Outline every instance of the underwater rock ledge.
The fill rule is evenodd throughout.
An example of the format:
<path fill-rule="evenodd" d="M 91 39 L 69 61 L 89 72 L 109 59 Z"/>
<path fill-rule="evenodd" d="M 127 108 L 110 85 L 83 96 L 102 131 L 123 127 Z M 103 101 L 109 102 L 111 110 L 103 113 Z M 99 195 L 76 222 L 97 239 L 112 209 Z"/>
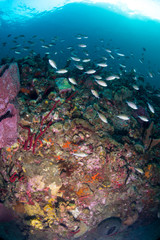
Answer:
<path fill-rule="evenodd" d="M 113 235 L 133 224 L 137 221 L 143 222 L 143 219 L 155 219 L 159 210 L 159 202 L 158 198 L 160 178 L 160 168 L 159 164 L 160 152 L 158 143 L 151 148 L 145 148 L 145 139 L 148 139 L 148 124 L 144 124 L 139 118 L 132 116 L 125 122 L 124 115 L 120 115 L 122 109 L 130 114 L 133 110 L 127 110 L 127 106 L 123 103 L 123 99 L 131 98 L 132 92 L 127 90 L 130 86 L 122 86 L 125 75 L 120 78 L 118 83 L 112 85 L 112 89 L 103 91 L 101 87 L 97 87 L 101 95 L 100 99 L 96 101 L 89 88 L 82 84 L 75 91 L 66 87 L 67 91 L 62 91 L 59 80 L 57 85 L 52 81 L 60 76 L 49 67 L 46 73 L 35 79 L 36 68 L 25 63 L 26 59 L 21 59 L 19 63 L 21 76 L 21 90 L 18 96 L 20 118 L 18 130 L 18 141 L 11 146 L 1 149 L 0 158 L 0 200 L 5 207 L 11 207 L 16 214 L 15 220 L 28 239 L 40 239 L 45 235 L 47 239 L 89 239 L 94 232 L 96 238 Z M 153 119 L 158 133 L 160 130 L 155 115 Z M 43 60 L 39 58 L 40 66 L 43 70 Z M 81 84 L 83 76 L 79 76 L 78 80 Z M 33 70 L 27 72 L 27 79 L 25 74 L 28 68 Z M 93 82 L 89 79 L 91 86 Z M 62 83 L 67 81 L 63 79 Z"/>

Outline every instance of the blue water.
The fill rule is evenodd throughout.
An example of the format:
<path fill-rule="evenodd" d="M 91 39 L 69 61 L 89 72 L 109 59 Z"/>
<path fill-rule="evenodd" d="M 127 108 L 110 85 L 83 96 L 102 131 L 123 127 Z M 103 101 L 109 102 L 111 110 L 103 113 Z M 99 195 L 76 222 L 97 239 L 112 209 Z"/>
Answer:
<path fill-rule="evenodd" d="M 7 8 L 6 1 L 1 1 L 0 3 L 1 9 L 0 24 L 1 37 L 0 35 L 1 57 L 14 57 L 15 59 L 27 56 L 29 54 L 36 54 L 40 53 L 43 57 L 48 50 L 51 56 L 57 63 L 60 67 L 64 66 L 66 61 L 70 56 L 71 54 L 67 47 L 73 47 L 76 54 L 81 54 L 80 50 L 77 46 L 78 43 L 83 43 L 87 44 L 87 50 L 92 61 L 96 62 L 100 60 L 102 56 L 109 57 L 103 47 L 108 48 L 112 51 L 114 56 L 116 51 L 125 54 L 125 57 L 115 57 L 115 59 L 111 59 L 109 58 L 107 62 L 113 71 L 119 71 L 119 63 L 126 65 L 126 70 L 136 69 L 138 75 L 143 75 L 146 82 L 152 83 L 155 87 L 160 87 L 159 75 L 160 65 L 159 60 L 160 40 L 160 22 L 144 18 L 129 17 L 129 16 L 120 12 L 112 11 L 107 5 L 101 4 L 97 5 L 84 3 L 73 3 L 67 4 L 60 8 L 55 8 L 49 11 L 40 12 L 20 4 L 20 6 L 14 4 L 17 2 L 18 1 L 7 1 L 9 8 Z M 50 43 L 54 39 L 55 45 L 47 49 L 43 48 L 42 46 Z M 77 34 L 88 36 L 88 39 L 78 40 L 76 38 Z M 154 77 L 148 76 L 150 71 Z M 39 40 L 44 38 L 44 43 Z M 28 50 L 22 49 L 29 46 Z M 138 60 L 143 59 L 143 64 Z M 17 45 L 18 45 L 17 49 L 12 49 Z M 21 51 L 18 54 L 14 51 Z M 19 37 L 19 35 L 24 35 L 24 37 Z M 30 41 L 34 43 L 28 43 L 27 41 Z M 34 35 L 38 35 L 37 36 L 33 38 Z"/>
<path fill-rule="evenodd" d="M 82 58 L 87 58 L 78 46 L 79 42 L 87 45 L 86 51 L 88 52 L 92 62 L 96 63 L 101 62 L 105 62 L 101 57 L 107 57 L 108 69 L 114 73 L 118 73 L 120 69 L 119 64 L 126 65 L 126 71 L 136 70 L 138 76 L 144 76 L 145 83 L 149 83 L 155 87 L 160 89 L 160 63 L 159 59 L 160 47 L 160 22 L 144 17 L 131 17 L 124 13 L 114 10 L 107 5 L 102 4 L 80 3 L 71 3 L 64 5 L 59 3 L 58 6 L 45 11 L 40 11 L 23 4 L 23 1 L 18 5 L 16 0 L 14 1 L 10 0 L 6 1 L 0 1 L 0 61 L 4 58 L 13 58 L 14 60 L 38 54 L 44 57 L 46 53 L 54 60 L 59 68 L 63 68 L 71 55 L 76 55 Z M 125 240 L 148 240 L 152 234 L 151 231 L 149 237 L 142 236 L 144 229 L 134 230 L 134 234 L 130 233 L 130 239 Z M 156 232 L 159 225 L 159 221 L 153 226 L 151 225 L 149 229 L 153 228 L 156 234 L 152 240 L 156 240 L 159 233 Z M 110 49 L 115 59 L 110 58 L 105 49 Z M 122 53 L 126 56 L 117 56 L 116 52 Z M 82 39 L 77 39 L 78 35 L 82 35 Z M 50 44 L 53 44 L 47 48 L 43 47 Z"/>

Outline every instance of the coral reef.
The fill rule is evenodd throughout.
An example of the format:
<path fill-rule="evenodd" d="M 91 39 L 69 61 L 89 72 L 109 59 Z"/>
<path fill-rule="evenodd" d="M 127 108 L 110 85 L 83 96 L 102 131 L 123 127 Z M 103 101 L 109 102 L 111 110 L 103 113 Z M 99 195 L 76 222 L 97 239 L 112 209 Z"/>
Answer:
<path fill-rule="evenodd" d="M 17 222 L 29 239 L 39 239 L 44 235 L 49 240 L 93 239 L 93 234 L 97 240 L 107 236 L 115 235 L 124 227 L 130 226 L 135 222 L 148 217 L 153 218 L 157 215 L 159 200 L 160 167 L 159 163 L 160 157 L 160 148 L 154 142 L 160 131 L 157 119 L 160 109 L 157 109 L 157 114 L 149 117 L 157 128 L 152 138 L 153 123 L 145 124 L 137 117 L 140 110 L 147 117 L 144 102 L 141 109 L 134 113 L 124 101 L 133 96 L 131 86 L 135 81 L 130 73 L 130 83 L 124 81 L 129 76 L 122 76 L 117 83 L 113 83 L 110 91 L 104 90 L 88 77 L 89 85 L 83 75 L 79 75 L 76 79 L 78 86 L 74 89 L 70 88 L 66 78 L 61 77 L 52 69 L 44 67 L 43 59 L 36 55 L 36 67 L 33 58 L 20 59 L 18 63 L 20 67 L 22 84 L 18 99 L 20 115 L 18 133 L 18 141 L 9 147 L 2 147 L 0 158 L 0 199 L 6 207 L 11 207 L 17 215 Z M 99 91 L 100 99 L 95 99 L 90 90 L 93 85 Z M 130 116 L 128 121 L 116 117 L 123 112 Z M 106 117 L 107 123 L 101 120 L 97 112 Z M 77 70 L 73 69 L 72 73 L 76 75 Z M 8 99 L 7 106 L 12 106 Z M 36 94 L 32 95 L 33 87 Z M 17 96 L 17 92 L 15 92 L 13 99 Z M 64 82 L 66 87 L 62 86 Z M 122 81 L 125 86 L 122 87 Z M 140 96 L 138 100 L 142 101 Z"/>

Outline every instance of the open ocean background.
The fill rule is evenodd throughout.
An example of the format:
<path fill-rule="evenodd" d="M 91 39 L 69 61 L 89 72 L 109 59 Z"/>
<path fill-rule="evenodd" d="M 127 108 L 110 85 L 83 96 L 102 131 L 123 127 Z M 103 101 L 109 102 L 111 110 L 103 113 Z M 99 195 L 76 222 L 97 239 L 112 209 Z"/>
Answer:
<path fill-rule="evenodd" d="M 160 22 L 146 17 L 137 17 L 129 15 L 118 10 L 110 5 L 85 3 L 71 3 L 67 4 L 68 1 L 58 1 L 58 7 L 44 11 L 34 8 L 33 9 L 20 1 L 9 1 L 0 1 L 1 12 L 0 13 L 0 41 L 1 53 L 0 58 L 7 57 L 12 57 L 19 58 L 24 57 L 29 54 L 30 51 L 34 51 L 34 54 L 40 53 L 43 57 L 48 50 L 42 48 L 42 39 L 48 44 L 55 38 L 55 45 L 49 49 L 50 55 L 60 67 L 64 66 L 66 61 L 70 55 L 70 51 L 66 48 L 71 46 L 77 51 L 77 43 L 79 43 L 75 36 L 81 34 L 89 37 L 83 42 L 88 45 L 86 46 L 92 60 L 98 61 L 101 55 L 108 57 L 103 48 L 107 48 L 114 52 L 118 50 L 126 56 L 113 59 L 108 58 L 107 64 L 111 66 L 113 70 L 119 69 L 118 63 L 126 65 L 126 70 L 129 71 L 136 68 L 137 75 L 142 75 L 147 83 L 148 82 L 157 88 L 160 88 L 160 63 L 159 59 L 160 47 Z M 16 50 L 21 52 L 17 54 L 10 48 L 14 48 L 16 44 L 19 45 Z M 22 48 L 26 46 L 30 48 L 27 51 Z M 26 41 L 34 41 L 31 45 Z M 56 6 L 55 1 L 49 1 L 53 2 L 53 6 Z M 24 35 L 24 37 L 16 37 L 20 35 Z M 42 4 L 40 0 L 39 5 Z M 37 36 L 33 38 L 34 35 L 38 35 Z M 140 61 L 142 59 L 142 64 Z"/>

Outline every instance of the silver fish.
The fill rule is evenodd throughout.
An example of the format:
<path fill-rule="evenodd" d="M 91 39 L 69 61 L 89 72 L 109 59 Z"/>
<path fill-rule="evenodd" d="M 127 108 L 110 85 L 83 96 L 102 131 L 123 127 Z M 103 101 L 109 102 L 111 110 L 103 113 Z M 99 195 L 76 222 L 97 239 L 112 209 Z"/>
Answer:
<path fill-rule="evenodd" d="M 145 116 L 138 116 L 142 121 L 147 122 L 150 120 Z"/>
<path fill-rule="evenodd" d="M 133 109 L 136 109 L 134 110 L 138 109 L 138 108 L 135 103 L 128 101 L 126 101 L 127 105 Z"/>
<path fill-rule="evenodd" d="M 106 57 L 102 57 L 102 59 L 106 61 L 108 59 Z"/>
<path fill-rule="evenodd" d="M 109 56 L 113 59 L 115 59 L 113 55 L 109 53 Z"/>
<path fill-rule="evenodd" d="M 120 67 L 125 68 L 126 68 L 126 66 L 122 64 L 119 64 Z"/>
<path fill-rule="evenodd" d="M 102 114 L 98 112 L 97 113 L 99 117 L 104 123 L 108 123 L 107 118 Z"/>
<path fill-rule="evenodd" d="M 124 54 L 116 52 L 118 53 L 115 53 L 119 56 L 126 56 Z"/>
<path fill-rule="evenodd" d="M 151 78 L 153 78 L 153 74 L 154 73 L 150 72 L 148 73 Z"/>
<path fill-rule="evenodd" d="M 141 174 L 145 174 L 144 173 L 143 169 L 139 168 L 134 168 L 135 170 Z"/>
<path fill-rule="evenodd" d="M 105 63 L 98 63 L 97 66 L 102 67 L 106 67 L 109 66 Z"/>
<path fill-rule="evenodd" d="M 87 157 L 88 155 L 88 154 L 81 152 L 77 153 L 72 153 L 72 155 L 79 157 Z"/>
<path fill-rule="evenodd" d="M 139 87 L 137 85 L 133 85 L 133 88 L 138 91 L 139 89 Z"/>
<path fill-rule="evenodd" d="M 97 91 L 95 90 L 91 90 L 92 94 L 97 98 L 99 98 L 99 95 Z"/>
<path fill-rule="evenodd" d="M 105 83 L 103 80 L 102 80 L 95 80 L 100 86 L 107 87 L 106 81 Z"/>
<path fill-rule="evenodd" d="M 70 58 L 74 61 L 78 61 L 77 62 L 81 61 L 81 59 L 76 57 L 72 57 Z"/>
<path fill-rule="evenodd" d="M 75 79 L 73 78 L 68 78 L 68 79 L 72 84 L 77 85 L 77 83 Z"/>
<path fill-rule="evenodd" d="M 89 59 L 87 59 L 82 60 L 82 62 L 86 63 L 91 61 L 92 60 L 88 58 Z"/>
<path fill-rule="evenodd" d="M 49 59 L 49 63 L 53 68 L 57 69 L 57 67 L 55 61 L 51 59 Z"/>
<path fill-rule="evenodd" d="M 16 54 L 21 54 L 21 52 L 19 51 L 15 51 Z"/>
<path fill-rule="evenodd" d="M 97 71 L 93 69 L 91 69 L 85 72 L 87 74 L 93 74 Z"/>
<path fill-rule="evenodd" d="M 98 80 L 101 80 L 102 78 L 102 77 L 98 75 L 94 75 L 94 78 Z"/>
<path fill-rule="evenodd" d="M 63 74 L 68 72 L 68 70 L 64 69 L 60 69 L 56 71 L 58 74 Z"/>
<path fill-rule="evenodd" d="M 123 114 L 119 114 L 121 115 L 117 115 L 117 117 L 123 120 L 129 120 L 130 119 L 127 115 Z"/>
<path fill-rule="evenodd" d="M 47 48 L 48 50 L 49 46 L 45 45 L 42 45 L 41 47 L 43 48 Z"/>
<path fill-rule="evenodd" d="M 149 109 L 154 115 L 155 111 L 153 107 L 150 103 L 147 103 Z"/>
<path fill-rule="evenodd" d="M 109 49 L 104 49 L 109 53 L 111 53 L 111 50 Z"/>
<path fill-rule="evenodd" d="M 84 70 L 84 67 L 81 65 L 75 64 L 75 67 L 80 70 Z"/>
<path fill-rule="evenodd" d="M 117 75 L 112 75 L 106 78 L 107 81 L 118 79 L 121 78 Z"/>
<path fill-rule="evenodd" d="M 79 44 L 78 46 L 82 48 L 86 48 L 88 46 L 85 44 Z"/>

